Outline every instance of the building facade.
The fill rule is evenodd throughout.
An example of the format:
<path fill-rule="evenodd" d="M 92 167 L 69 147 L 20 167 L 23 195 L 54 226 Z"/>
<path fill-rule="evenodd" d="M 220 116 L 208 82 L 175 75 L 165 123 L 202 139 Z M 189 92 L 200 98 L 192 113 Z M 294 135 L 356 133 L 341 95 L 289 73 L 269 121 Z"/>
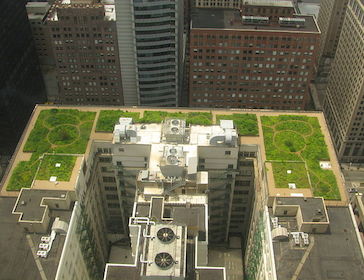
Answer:
<path fill-rule="evenodd" d="M 344 22 L 342 29 L 326 92 L 326 97 L 324 103 L 324 111 L 330 130 L 339 160 L 343 162 L 364 162 L 364 121 L 363 117 L 364 111 L 364 36 L 363 32 L 364 26 L 363 20 L 364 10 L 364 2 L 359 0 L 355 1 L 349 1 Z"/>
<path fill-rule="evenodd" d="M 318 19 L 318 24 L 320 28 L 321 32 L 320 47 L 319 57 L 323 59 L 328 58 L 334 58 L 338 44 L 341 31 L 344 20 L 348 0 L 334 0 L 336 1 L 328 0 L 324 0 L 320 2 L 320 7 Z"/>
<path fill-rule="evenodd" d="M 47 16 L 46 22 L 50 38 L 56 68 L 59 93 L 59 102 L 65 104 L 115 104 L 124 105 L 116 29 L 115 12 L 115 8 L 113 4 L 108 4 L 98 3 L 93 0 L 82 1 L 78 0 L 71 1 L 62 1 L 53 5 Z"/>
<path fill-rule="evenodd" d="M 158 106 L 176 107 L 178 103 L 179 93 L 181 89 L 183 66 L 182 68 L 183 50 L 183 28 L 184 24 L 183 7 L 183 1 L 163 1 L 159 2 L 146 0 L 141 1 L 115 1 L 117 18 L 118 41 L 122 76 L 124 88 L 125 105 Z"/>
<path fill-rule="evenodd" d="M 43 79 L 41 74 L 38 60 L 25 7 L 25 1 L 1 1 L 0 6 L 1 10 L 0 15 L 0 22 L 2 29 L 0 56 L 1 60 L 0 71 L 0 127 L 1 131 L 0 140 L 0 154 L 7 155 L 12 154 L 24 128 L 34 108 L 35 104 L 46 102 L 46 97 Z"/>
<path fill-rule="evenodd" d="M 193 107 L 223 107 L 287 109 L 301 110 L 305 108 L 310 101 L 309 84 L 315 77 L 320 32 L 313 16 L 294 16 L 292 4 L 283 7 L 272 7 L 272 9 L 260 8 L 255 5 L 247 5 L 243 7 L 242 12 L 224 9 L 196 9 L 192 17 L 192 24 L 190 36 L 189 105 Z M 274 12 L 275 17 L 270 15 L 271 11 L 276 9 L 277 13 Z"/>

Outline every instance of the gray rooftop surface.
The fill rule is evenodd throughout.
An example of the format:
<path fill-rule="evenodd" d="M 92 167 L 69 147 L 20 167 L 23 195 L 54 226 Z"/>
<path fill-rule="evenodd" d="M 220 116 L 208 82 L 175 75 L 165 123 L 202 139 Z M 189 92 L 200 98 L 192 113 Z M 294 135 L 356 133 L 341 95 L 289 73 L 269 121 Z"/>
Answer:
<path fill-rule="evenodd" d="M 15 208 L 15 212 L 23 213 L 22 220 L 41 221 L 43 216 L 45 208 L 44 206 L 40 206 L 41 202 L 44 197 L 61 198 L 61 195 L 66 195 L 67 191 L 42 190 L 30 189 L 23 189 L 19 198 L 18 203 Z"/>
<path fill-rule="evenodd" d="M 191 18 L 192 22 L 191 29 L 228 29 L 245 31 L 255 31 L 259 30 L 263 31 L 265 30 L 269 31 L 286 32 L 296 32 L 300 33 L 304 32 L 319 33 L 318 27 L 313 17 L 308 15 L 300 15 L 296 17 L 306 19 L 305 26 L 300 28 L 283 26 L 275 25 L 268 25 L 266 26 L 262 25 L 242 24 L 240 13 L 238 11 L 230 9 L 217 9 L 197 8 L 192 10 Z"/>
<path fill-rule="evenodd" d="M 27 241 L 26 235 L 24 234 L 23 229 L 17 222 L 17 217 L 11 214 L 16 198 L 0 197 L 0 223 L 1 227 L 0 234 L 0 262 L 1 266 L 0 273 L 0 279 L 13 280 L 24 279 L 41 280 L 41 278 L 34 259 Z"/>
<path fill-rule="evenodd" d="M 304 222 L 312 222 L 314 218 L 320 218 L 320 222 L 327 222 L 327 218 L 325 212 L 325 206 L 323 200 L 320 198 L 307 198 L 303 199 L 302 197 L 276 197 L 276 201 L 281 205 L 298 205 L 300 206 Z M 322 214 L 318 215 L 318 209 Z"/>
<path fill-rule="evenodd" d="M 308 252 L 308 247 L 293 247 L 292 243 L 287 241 L 273 242 L 274 253 L 278 280 L 288 280 L 293 279 L 293 275 L 297 273 L 297 279 L 302 280 L 345 280 L 350 279 L 355 280 L 363 279 L 364 271 L 364 259 L 359 245 L 354 226 L 351 218 L 350 211 L 347 207 L 327 207 L 330 223 L 330 233 L 326 234 L 308 234 L 311 238 L 312 249 Z M 302 267 L 299 266 L 301 261 L 304 261 Z M 303 258 L 306 252 L 307 259 Z"/>

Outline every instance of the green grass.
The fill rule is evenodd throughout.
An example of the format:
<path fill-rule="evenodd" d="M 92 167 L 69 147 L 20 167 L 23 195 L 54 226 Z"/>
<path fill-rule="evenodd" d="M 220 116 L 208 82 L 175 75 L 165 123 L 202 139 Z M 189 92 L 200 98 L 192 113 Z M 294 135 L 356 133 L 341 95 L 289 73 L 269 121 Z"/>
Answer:
<path fill-rule="evenodd" d="M 166 119 L 164 118 L 177 118 L 186 120 L 187 125 L 193 124 L 194 125 L 212 125 L 212 114 L 207 112 L 190 112 L 186 113 L 178 112 L 152 111 L 144 111 L 143 118 L 140 118 L 140 114 L 136 112 L 129 112 L 113 110 L 101 110 L 99 116 L 96 127 L 96 132 L 112 132 L 116 123 L 117 125 L 119 117 L 129 117 L 133 118 L 133 123 L 160 123 Z"/>
<path fill-rule="evenodd" d="M 267 160 L 291 161 L 289 160 L 306 162 L 311 181 L 312 189 L 314 196 L 321 196 L 326 199 L 339 200 L 340 195 L 335 176 L 331 170 L 324 170 L 320 168 L 319 161 L 328 161 L 329 157 L 327 147 L 318 121 L 316 117 L 300 116 L 282 115 L 280 116 L 262 116 L 261 119 L 263 128 L 265 148 Z"/>
<path fill-rule="evenodd" d="M 52 176 L 56 176 L 58 181 L 69 181 L 73 170 L 76 159 L 76 156 L 56 155 L 45 155 L 40 165 L 37 175 L 36 180 L 48 180 Z M 61 167 L 56 167 L 57 162 L 61 164 Z"/>
<path fill-rule="evenodd" d="M 101 110 L 99 116 L 96 127 L 96 131 L 99 132 L 113 132 L 115 124 L 117 124 L 119 119 L 119 118 L 124 117 L 133 118 L 134 123 L 139 121 L 139 119 L 140 113 L 136 112 L 129 112 L 118 110 Z"/>
<path fill-rule="evenodd" d="M 8 184 L 7 189 L 9 191 L 15 191 L 19 190 L 23 187 L 30 187 L 37 169 L 38 165 L 34 162 L 24 161 L 22 161 L 18 163 L 18 164 L 14 169 L 13 173 Z"/>
<path fill-rule="evenodd" d="M 292 183 L 296 184 L 296 188 L 310 188 L 309 180 L 307 175 L 307 171 L 304 162 L 271 162 L 273 170 L 275 185 L 278 188 L 288 188 L 288 183 Z M 287 173 L 287 170 L 291 170 L 291 174 Z"/>
<path fill-rule="evenodd" d="M 144 113 L 143 118 L 139 121 L 142 123 L 159 123 L 163 121 L 167 118 L 177 118 L 186 120 L 187 125 L 211 125 L 212 123 L 212 114 L 208 112 L 186 112 L 188 113 L 176 112 L 154 111 L 144 111 Z"/>
<path fill-rule="evenodd" d="M 30 187 L 40 162 L 38 158 L 45 153 L 58 153 L 81 154 L 85 153 L 96 112 L 87 112 L 71 109 L 52 109 L 41 111 L 33 128 L 24 146 L 23 152 L 32 152 L 31 161 L 22 161 L 16 166 L 10 179 L 7 190 L 18 190 L 24 187 Z"/>
<path fill-rule="evenodd" d="M 248 136 L 255 136 L 259 135 L 257 120 L 257 118 L 255 114 L 239 114 L 235 113 L 231 115 L 217 115 L 216 118 L 217 122 L 220 120 L 233 120 L 235 125 L 237 128 L 239 135 Z"/>

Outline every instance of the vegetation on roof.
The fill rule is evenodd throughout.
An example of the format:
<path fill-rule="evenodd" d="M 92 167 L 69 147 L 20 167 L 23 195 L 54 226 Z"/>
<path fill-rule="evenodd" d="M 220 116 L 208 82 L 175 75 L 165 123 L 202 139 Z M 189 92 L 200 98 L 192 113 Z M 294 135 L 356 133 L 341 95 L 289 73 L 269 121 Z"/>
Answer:
<path fill-rule="evenodd" d="M 259 134 L 258 127 L 257 118 L 255 114 L 243 114 L 235 113 L 231 115 L 217 115 L 216 117 L 216 121 L 223 120 L 233 120 L 236 127 L 238 131 L 239 135 L 246 136 L 258 136 Z"/>
<path fill-rule="evenodd" d="M 119 110 L 101 110 L 99 114 L 99 115 L 96 126 L 96 131 L 99 132 L 113 132 L 115 124 L 119 123 L 119 118 L 123 117 L 132 118 L 134 122 L 138 122 L 139 120 L 140 113 L 136 112 L 130 112 Z"/>
<path fill-rule="evenodd" d="M 139 121 L 142 123 L 159 123 L 166 119 L 167 118 L 177 118 L 186 120 L 187 125 L 211 125 L 212 123 L 212 113 L 208 112 L 185 112 L 187 113 L 177 112 L 155 111 L 144 111 L 143 118 Z"/>
<path fill-rule="evenodd" d="M 99 116 L 96 127 L 96 132 L 112 132 L 120 117 L 126 117 L 133 118 L 133 123 L 160 123 L 167 118 L 174 118 L 185 119 L 187 124 L 188 125 L 192 124 L 197 125 L 212 125 L 212 114 L 208 112 L 190 112 L 186 113 L 178 112 L 154 111 L 144 111 L 143 118 L 140 118 L 140 113 L 136 112 L 130 112 L 118 110 L 101 110 Z"/>
<path fill-rule="evenodd" d="M 36 178 L 38 180 L 49 180 L 51 176 L 57 177 L 57 181 L 69 181 L 76 161 L 76 156 L 60 155 L 44 155 L 44 156 L 40 164 L 38 172 Z"/>
<path fill-rule="evenodd" d="M 339 200 L 340 195 L 335 176 L 332 170 L 326 170 L 321 168 L 319 162 L 322 161 L 329 161 L 329 157 L 327 147 L 317 118 L 315 117 L 288 115 L 282 115 L 278 116 L 261 116 L 266 155 L 267 160 L 292 161 L 301 161 L 306 163 L 311 182 L 311 185 L 314 196 L 322 197 L 326 199 Z"/>
<path fill-rule="evenodd" d="M 295 188 L 310 188 L 310 185 L 308 177 L 308 172 L 306 169 L 304 162 L 271 162 L 274 176 L 275 187 L 280 188 L 287 188 L 291 184 L 295 184 Z"/>
<path fill-rule="evenodd" d="M 30 187 L 37 169 L 39 165 L 41 156 L 45 153 L 54 153 L 81 154 L 85 153 L 96 112 L 86 112 L 73 109 L 51 109 L 41 111 L 31 132 L 24 146 L 23 151 L 32 153 L 31 160 L 20 162 L 15 168 L 7 186 L 7 190 L 18 190 L 24 187 Z"/>

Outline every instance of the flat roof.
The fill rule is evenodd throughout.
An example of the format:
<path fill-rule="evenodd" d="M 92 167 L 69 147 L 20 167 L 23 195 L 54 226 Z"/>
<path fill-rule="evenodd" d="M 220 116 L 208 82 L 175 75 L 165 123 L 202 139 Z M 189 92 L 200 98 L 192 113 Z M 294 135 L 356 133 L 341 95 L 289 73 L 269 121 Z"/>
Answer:
<path fill-rule="evenodd" d="M 292 245 L 290 241 L 279 241 L 273 242 L 274 253 L 278 280 L 291 280 L 296 273 L 297 279 L 308 280 L 357 279 L 361 279 L 364 274 L 364 259 L 359 245 L 351 215 L 348 207 L 328 207 L 327 209 L 330 222 L 330 232 L 326 234 L 309 234 L 310 242 L 311 245 L 307 247 L 296 247 Z"/>
<path fill-rule="evenodd" d="M 0 279 L 25 279 L 40 280 L 45 278 L 40 276 L 43 272 L 47 279 L 55 279 L 58 266 L 65 239 L 65 235 L 61 235 L 57 234 L 47 258 L 40 258 L 36 256 L 36 251 L 42 237 L 48 234 L 24 234 L 24 228 L 18 224 L 18 217 L 15 215 L 11 215 L 16 199 L 12 197 L 0 197 L 0 223 L 1 227 L 0 234 L 0 248 L 1 252 L 0 259 Z M 68 222 L 72 211 L 59 211 L 54 215 L 61 216 L 62 220 Z"/>
<path fill-rule="evenodd" d="M 192 24 L 190 29 L 212 29 L 250 31 L 270 31 L 283 32 L 306 33 L 320 33 L 319 29 L 315 20 L 313 16 L 309 15 L 296 15 L 297 18 L 301 18 L 305 19 L 305 25 L 299 28 L 286 26 L 281 26 L 277 24 L 271 25 L 242 24 L 241 16 L 239 11 L 230 9 L 216 9 L 196 8 L 192 10 L 191 19 Z"/>
<path fill-rule="evenodd" d="M 328 221 L 326 215 L 325 206 L 324 202 L 322 198 L 314 198 L 292 197 L 276 197 L 276 205 L 296 205 L 300 206 L 302 214 L 303 222 L 312 222 L 314 218 L 320 217 L 320 222 L 326 222 Z M 317 213 L 322 213 L 320 214 Z"/>
<path fill-rule="evenodd" d="M 289 7 L 293 8 L 294 7 L 292 1 L 284 0 L 244 0 L 244 5 L 264 6 L 285 7 Z"/>
<path fill-rule="evenodd" d="M 17 201 L 16 206 L 15 204 L 14 210 L 17 214 L 21 214 L 21 220 L 32 221 L 41 221 L 43 218 L 46 206 L 47 205 L 41 205 L 43 198 L 63 198 L 67 196 L 67 191 L 44 190 L 30 189 L 22 189 Z"/>
<path fill-rule="evenodd" d="M 82 112 L 96 112 L 95 120 L 89 137 L 89 141 L 84 155 L 77 158 L 70 182 L 60 182 L 56 185 L 48 181 L 36 180 L 32 188 L 37 189 L 70 190 L 74 190 L 78 175 L 81 169 L 83 157 L 87 158 L 90 154 L 91 146 L 94 141 L 104 141 L 111 142 L 114 134 L 106 132 L 96 132 L 96 124 L 101 110 L 121 110 L 131 112 L 139 112 L 142 119 L 144 111 L 160 111 L 162 108 L 147 107 L 124 107 L 102 106 L 65 106 L 37 105 L 20 140 L 3 178 L 1 185 L 1 195 L 10 196 L 18 196 L 19 191 L 7 191 L 6 187 L 16 166 L 22 161 L 28 161 L 32 154 L 23 151 L 27 139 L 34 126 L 39 115 L 42 110 L 56 109 L 76 109 Z M 253 114 L 257 116 L 259 136 L 240 136 L 240 144 L 257 145 L 260 147 L 262 161 L 266 162 L 265 149 L 262 126 L 260 120 L 261 116 L 295 115 L 300 116 L 316 117 L 320 125 L 328 150 L 330 161 L 340 192 L 342 202 L 334 201 L 333 204 L 347 205 L 347 196 L 341 175 L 340 168 L 325 119 L 322 112 L 288 111 L 267 110 L 231 109 L 190 108 L 163 108 L 163 111 L 170 112 L 211 112 L 213 119 L 216 123 L 216 115 L 230 115 L 234 113 L 247 114 Z M 290 196 L 294 193 L 300 192 L 306 197 L 312 197 L 313 195 L 310 189 L 299 189 L 279 188 L 275 187 L 272 168 L 268 167 L 267 174 L 269 196 Z M 326 200 L 326 205 L 330 205 L 331 202 Z"/>

